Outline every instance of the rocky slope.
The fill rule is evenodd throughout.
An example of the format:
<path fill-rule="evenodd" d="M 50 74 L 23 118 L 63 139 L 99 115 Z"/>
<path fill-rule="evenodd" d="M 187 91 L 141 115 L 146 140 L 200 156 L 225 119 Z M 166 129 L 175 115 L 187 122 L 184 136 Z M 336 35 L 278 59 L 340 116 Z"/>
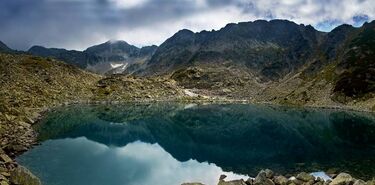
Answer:
<path fill-rule="evenodd" d="M 0 83 L 2 87 L 0 91 L 0 135 L 2 148 L 11 147 L 18 143 L 22 144 L 27 143 L 28 136 L 33 137 L 30 135 L 23 135 L 38 116 L 37 112 L 47 108 L 63 104 L 67 102 L 88 101 L 94 102 L 111 101 L 140 101 L 169 100 L 183 98 L 185 93 L 177 86 L 173 80 L 158 78 L 141 78 L 122 75 L 106 76 L 101 76 L 87 72 L 75 67 L 56 60 L 27 55 L 0 54 Z M 8 149 L 12 152 L 12 147 Z"/>
<path fill-rule="evenodd" d="M 191 89 L 198 94 L 214 96 L 223 96 L 234 99 L 243 99 L 260 102 L 270 102 L 299 105 L 340 107 L 347 106 L 357 109 L 366 110 L 375 110 L 375 100 L 374 96 L 375 90 L 374 70 L 375 22 L 367 23 L 358 29 L 348 25 L 342 25 L 327 33 L 319 32 L 310 26 L 298 25 L 292 22 L 281 20 L 258 21 L 235 24 L 229 24 L 225 27 L 217 31 L 194 33 L 188 30 L 181 30 L 162 44 L 156 51 L 150 60 L 142 65 L 131 66 L 127 68 L 134 74 L 145 76 L 168 76 L 177 81 L 179 85 Z"/>
<path fill-rule="evenodd" d="M 22 184 L 25 182 L 38 184 L 38 180 L 24 168 L 17 165 L 12 159 L 18 154 L 25 151 L 35 143 L 35 135 L 32 126 L 40 116 L 41 112 L 46 110 L 51 107 L 73 102 L 97 102 L 120 101 L 149 101 L 169 99 L 176 99 L 184 97 L 183 91 L 178 88 L 172 80 L 155 78 L 140 78 L 124 76 L 124 75 L 106 77 L 87 72 L 68 64 L 53 59 L 21 54 L 6 54 L 0 52 L 0 84 L 2 88 L 0 90 L 0 184 L 12 182 L 18 184 Z M 19 176 L 26 176 L 24 179 Z"/>
<path fill-rule="evenodd" d="M 142 63 L 150 59 L 157 47 L 155 46 L 149 46 L 141 48 L 138 48 L 123 41 L 108 41 L 108 42 L 87 48 L 85 51 L 81 51 L 69 50 L 53 48 L 47 48 L 40 46 L 33 46 L 27 51 L 31 54 L 38 56 L 47 57 L 51 57 L 79 67 L 96 73 L 103 74 L 107 73 L 111 74 L 116 73 L 122 73 L 126 69 L 127 65 L 135 63 Z"/>

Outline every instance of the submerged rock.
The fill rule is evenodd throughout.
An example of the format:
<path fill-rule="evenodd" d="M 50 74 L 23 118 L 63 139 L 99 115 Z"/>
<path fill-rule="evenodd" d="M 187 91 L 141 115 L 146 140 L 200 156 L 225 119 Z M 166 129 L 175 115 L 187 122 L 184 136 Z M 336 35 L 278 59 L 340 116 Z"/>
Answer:
<path fill-rule="evenodd" d="M 11 172 L 10 180 L 13 184 L 22 185 L 41 185 L 41 181 L 27 169 L 26 168 L 22 166 L 19 166 Z"/>

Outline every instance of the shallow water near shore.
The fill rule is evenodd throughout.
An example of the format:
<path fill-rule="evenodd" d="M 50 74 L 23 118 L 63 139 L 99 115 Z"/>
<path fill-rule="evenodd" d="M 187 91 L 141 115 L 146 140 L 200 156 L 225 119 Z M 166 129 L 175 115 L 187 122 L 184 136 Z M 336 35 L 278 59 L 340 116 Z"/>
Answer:
<path fill-rule="evenodd" d="M 42 121 L 36 126 L 41 144 L 18 157 L 17 161 L 28 168 L 41 179 L 44 185 L 74 185 L 79 184 L 106 185 L 137 185 L 156 184 L 173 185 L 185 182 L 201 182 L 207 184 L 217 184 L 219 175 L 226 174 L 231 179 L 253 177 L 262 169 L 267 168 L 284 175 L 294 175 L 300 171 L 311 172 L 323 171 L 346 172 L 357 178 L 366 180 L 375 176 L 375 114 L 368 113 L 321 109 L 308 109 L 240 104 L 226 104 L 222 105 L 212 104 L 203 105 L 170 103 L 163 103 L 143 104 L 104 105 L 77 105 L 59 108 L 48 113 Z"/>

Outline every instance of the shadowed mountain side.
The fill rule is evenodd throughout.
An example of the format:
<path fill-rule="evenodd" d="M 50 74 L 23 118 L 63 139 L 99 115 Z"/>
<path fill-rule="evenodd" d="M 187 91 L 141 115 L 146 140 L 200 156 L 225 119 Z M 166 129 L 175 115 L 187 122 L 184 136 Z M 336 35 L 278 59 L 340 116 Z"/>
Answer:
<path fill-rule="evenodd" d="M 318 44 L 318 40 L 325 34 L 317 31 L 311 26 L 298 25 L 292 22 L 284 20 L 279 20 L 267 21 L 260 20 L 252 22 L 245 22 L 237 24 L 229 24 L 220 30 L 211 32 L 203 31 L 199 33 L 194 33 L 188 30 L 181 30 L 162 44 L 156 51 L 152 58 L 148 63 L 149 67 L 140 74 L 163 74 L 172 72 L 177 69 L 201 63 L 218 63 L 228 61 L 234 64 L 245 66 L 249 71 L 256 73 L 261 79 L 266 81 L 279 79 L 291 72 L 294 72 L 308 61 L 312 56 Z"/>

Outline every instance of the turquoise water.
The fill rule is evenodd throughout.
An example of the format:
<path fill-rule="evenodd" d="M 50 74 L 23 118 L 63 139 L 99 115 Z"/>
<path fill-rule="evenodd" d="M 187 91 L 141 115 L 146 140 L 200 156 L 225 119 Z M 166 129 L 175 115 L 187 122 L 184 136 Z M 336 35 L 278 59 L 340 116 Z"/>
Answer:
<path fill-rule="evenodd" d="M 279 173 L 292 175 L 301 171 L 311 172 L 333 170 L 347 172 L 358 178 L 367 179 L 375 176 L 375 114 L 334 110 L 310 109 L 235 104 L 229 105 L 205 105 L 164 103 L 154 104 L 103 105 L 98 106 L 80 105 L 60 108 L 49 113 L 37 127 L 41 144 L 17 158 L 18 162 L 27 167 L 40 178 L 45 185 L 146 185 L 150 184 L 161 185 L 172 185 L 196 181 L 208 184 L 216 184 L 219 176 L 224 173 L 231 179 L 245 178 L 256 175 L 260 169 L 269 168 Z"/>

